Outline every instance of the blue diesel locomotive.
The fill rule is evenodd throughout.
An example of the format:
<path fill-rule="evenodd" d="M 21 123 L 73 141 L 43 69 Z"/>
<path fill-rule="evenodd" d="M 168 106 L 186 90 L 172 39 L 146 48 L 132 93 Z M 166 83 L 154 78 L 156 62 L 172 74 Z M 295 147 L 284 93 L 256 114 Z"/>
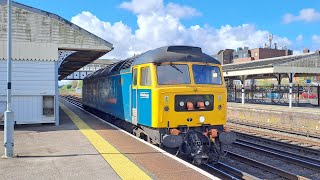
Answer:
<path fill-rule="evenodd" d="M 152 50 L 131 58 L 114 63 L 89 75 L 84 79 L 82 97 L 84 108 L 90 111 L 107 116 L 124 129 L 155 144 L 163 145 L 169 148 L 178 148 L 179 153 L 192 158 L 195 164 L 199 164 L 209 161 L 214 161 L 218 160 L 220 156 L 224 154 L 223 147 L 224 144 L 230 144 L 235 141 L 235 134 L 226 130 L 224 126 L 226 122 L 227 94 L 223 76 L 222 74 L 220 62 L 208 55 L 203 53 L 201 48 L 188 46 L 167 46 Z"/>

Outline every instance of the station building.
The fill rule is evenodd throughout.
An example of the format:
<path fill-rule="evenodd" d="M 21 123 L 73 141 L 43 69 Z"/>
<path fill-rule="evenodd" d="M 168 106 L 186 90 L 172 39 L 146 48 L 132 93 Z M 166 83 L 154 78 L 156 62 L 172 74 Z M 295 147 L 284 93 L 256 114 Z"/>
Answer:
<path fill-rule="evenodd" d="M 14 120 L 16 124 L 47 123 L 52 123 L 59 124 L 59 105 L 58 82 L 79 69 L 104 55 L 113 49 L 112 44 L 98 37 L 57 15 L 18 3 L 12 1 L 12 102 L 12 106 L 14 114 Z M 3 113 L 6 108 L 7 68 L 7 0 L 0 0 L 0 121 L 3 120 Z"/>

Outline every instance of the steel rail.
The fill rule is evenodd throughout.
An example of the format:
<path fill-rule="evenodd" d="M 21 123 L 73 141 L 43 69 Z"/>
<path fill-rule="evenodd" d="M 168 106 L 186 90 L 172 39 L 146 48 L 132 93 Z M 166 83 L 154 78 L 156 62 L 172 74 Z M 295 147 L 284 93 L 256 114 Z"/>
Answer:
<path fill-rule="evenodd" d="M 230 166 L 224 163 L 220 162 L 219 162 L 215 164 L 206 164 L 204 165 L 208 167 L 217 171 L 223 175 L 231 179 L 240 179 L 249 180 L 253 180 L 260 179 L 256 177 L 240 170 Z"/>
<path fill-rule="evenodd" d="M 216 167 L 211 164 L 205 164 L 202 166 L 205 166 L 205 169 L 211 169 L 209 170 L 213 169 L 215 172 L 216 173 L 222 178 L 225 179 L 229 179 L 238 180 L 243 179 L 238 177 L 237 177 L 233 175 L 229 174 L 228 173 L 224 171 L 219 169 L 219 168 Z"/>
<path fill-rule="evenodd" d="M 307 178 L 291 173 L 281 169 L 275 167 L 261 162 L 255 160 L 235 153 L 230 151 L 227 151 L 227 156 L 233 159 L 235 159 L 244 163 L 258 168 L 269 172 L 273 174 L 275 174 L 281 177 L 294 180 L 304 179 L 308 179 Z"/>
<path fill-rule="evenodd" d="M 301 166 L 316 170 L 316 171 L 320 171 L 320 164 L 318 164 L 303 160 L 299 159 L 300 158 L 293 157 L 268 150 L 260 147 L 254 146 L 256 145 L 250 145 L 245 143 L 237 142 L 237 141 L 233 144 L 252 150 L 250 151 L 262 152 L 267 155 L 271 157 L 276 157 L 291 163 Z"/>
<path fill-rule="evenodd" d="M 265 138 L 252 135 L 243 133 L 241 132 L 234 132 L 238 135 L 236 136 L 242 136 L 246 138 L 246 137 L 252 139 L 259 141 L 263 141 L 264 142 L 281 146 L 300 151 L 306 152 L 308 153 L 320 155 L 320 150 L 314 149 L 307 147 L 305 147 L 297 145 L 291 144 L 284 142 L 279 141 Z"/>
<path fill-rule="evenodd" d="M 304 156 L 294 153 L 282 150 L 281 150 L 271 147 L 264 146 L 253 142 L 251 142 L 244 140 L 238 139 L 237 142 L 245 143 L 245 144 L 253 146 L 260 148 L 262 148 L 266 150 L 273 151 L 273 152 L 281 154 L 290 156 L 296 158 L 306 161 L 316 164 L 319 164 L 320 166 L 320 160 L 308 157 L 309 156 Z"/>
<path fill-rule="evenodd" d="M 312 133 L 300 131 L 297 131 L 292 129 L 286 128 L 282 128 L 268 125 L 253 123 L 242 122 L 231 120 L 226 121 L 229 123 L 230 123 L 242 125 L 246 126 L 259 128 L 264 129 L 273 130 L 290 134 L 294 134 L 302 136 L 317 138 L 320 138 L 320 134 L 318 133 Z"/>

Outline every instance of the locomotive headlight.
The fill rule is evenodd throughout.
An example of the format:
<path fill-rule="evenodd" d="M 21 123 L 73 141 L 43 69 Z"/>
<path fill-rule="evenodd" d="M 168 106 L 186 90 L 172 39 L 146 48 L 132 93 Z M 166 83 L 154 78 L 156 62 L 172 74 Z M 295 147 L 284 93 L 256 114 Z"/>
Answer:
<path fill-rule="evenodd" d="M 182 108 L 185 104 L 182 100 L 179 104 Z"/>
<path fill-rule="evenodd" d="M 202 123 L 205 121 L 205 117 L 204 116 L 200 116 L 199 120 L 201 124 Z"/>
<path fill-rule="evenodd" d="M 209 101 L 205 101 L 205 105 L 208 106 L 209 106 L 210 102 Z"/>

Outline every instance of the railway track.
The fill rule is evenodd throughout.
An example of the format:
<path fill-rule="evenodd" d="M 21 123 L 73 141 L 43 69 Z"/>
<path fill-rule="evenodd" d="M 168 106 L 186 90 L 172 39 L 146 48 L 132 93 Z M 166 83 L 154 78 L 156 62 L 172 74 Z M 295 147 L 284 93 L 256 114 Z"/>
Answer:
<path fill-rule="evenodd" d="M 236 142 L 227 153 L 226 157 L 222 158 L 221 162 L 214 164 L 208 164 L 202 165 L 202 168 L 208 172 L 217 176 L 223 179 L 303 179 L 314 178 L 312 177 L 305 177 L 297 173 L 279 168 L 277 165 L 273 165 L 268 162 L 263 162 L 247 156 L 242 153 L 236 152 L 232 150 L 235 147 L 248 150 L 251 152 L 260 153 L 264 156 L 268 156 L 300 167 L 305 168 L 317 174 L 320 169 L 320 160 L 312 157 L 304 156 L 281 150 L 274 147 L 268 147 L 262 143 L 271 144 L 288 148 L 294 149 L 299 152 L 310 153 L 316 156 L 320 155 L 319 151 L 314 149 L 308 148 L 274 140 L 266 139 L 243 133 L 236 133 L 242 138 L 236 141 Z M 66 96 L 61 96 L 61 99 L 67 101 L 80 108 L 82 108 L 81 97 L 77 97 L 68 95 Z M 244 138 L 251 139 L 251 141 Z"/>
<path fill-rule="evenodd" d="M 281 139 L 278 138 L 277 140 L 263 137 L 255 136 L 256 135 L 247 134 L 240 132 L 236 132 L 238 138 L 250 140 L 267 144 L 275 146 L 281 146 L 285 149 L 288 149 L 292 151 L 294 150 L 296 152 L 312 154 L 317 155 L 315 156 L 320 157 L 320 148 L 317 146 L 310 145 L 308 146 L 303 146 L 295 144 L 289 144 L 293 141 Z"/>
<path fill-rule="evenodd" d="M 288 147 L 294 148 L 302 147 L 299 149 L 303 150 L 303 146 L 309 148 L 309 151 L 312 151 L 312 149 L 316 151 L 320 151 L 320 138 L 312 138 L 298 135 L 294 135 L 290 133 L 286 133 L 280 132 L 276 130 L 270 130 L 255 128 L 251 126 L 249 126 L 237 124 L 229 123 L 228 121 L 228 126 L 232 131 L 236 132 L 239 136 L 243 137 L 244 136 L 248 137 L 251 136 L 251 138 L 257 137 L 263 137 L 266 142 L 268 138 L 269 139 L 269 143 L 273 143 L 279 142 L 278 144 L 282 142 L 287 144 L 291 144 L 292 146 L 288 145 Z M 259 139 L 262 140 L 261 138 Z"/>

